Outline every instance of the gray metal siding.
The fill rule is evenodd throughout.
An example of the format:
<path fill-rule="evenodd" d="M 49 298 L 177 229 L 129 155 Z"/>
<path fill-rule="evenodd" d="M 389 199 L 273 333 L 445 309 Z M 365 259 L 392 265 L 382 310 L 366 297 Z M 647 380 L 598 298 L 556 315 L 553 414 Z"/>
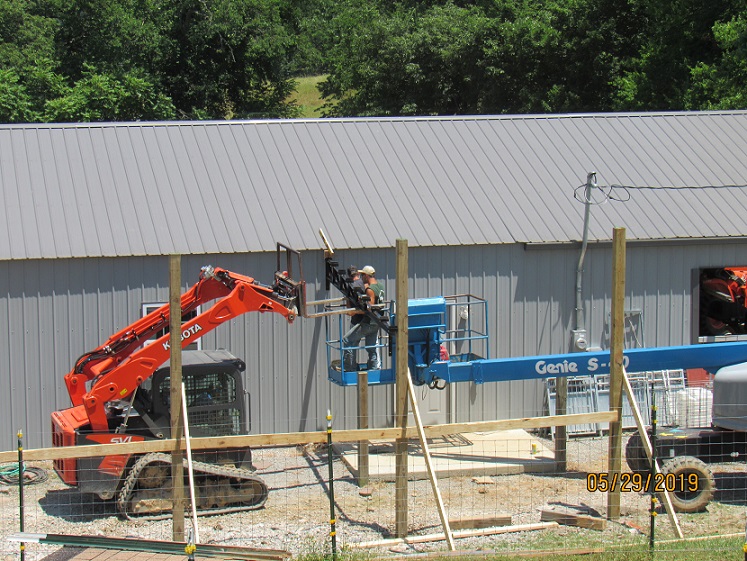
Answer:
<path fill-rule="evenodd" d="M 0 263 L 0 317 L 8 319 L 0 341 L 0 426 L 7 427 L 0 435 L 0 449 L 13 449 L 16 429 L 25 430 L 28 448 L 49 444 L 49 412 L 70 405 L 63 381 L 75 359 L 139 317 L 141 303 L 168 300 L 168 260 L 164 257 L 7 261 Z M 420 297 L 468 293 L 488 299 L 492 357 L 569 352 L 574 325 L 575 282 L 578 247 L 567 245 L 541 246 L 514 244 L 461 247 L 410 248 L 410 295 Z M 246 384 L 252 397 L 251 423 L 255 434 L 323 429 L 327 408 L 332 410 L 337 428 L 357 426 L 356 388 L 340 388 L 326 381 L 325 321 L 299 318 L 290 326 L 278 315 L 246 314 L 203 336 L 203 348 L 226 348 L 247 362 Z M 643 311 L 643 322 L 636 334 L 644 347 L 694 343 L 692 320 L 693 271 L 702 267 L 747 263 L 747 244 L 668 243 L 660 244 L 627 244 L 626 309 Z M 452 420 L 463 421 L 518 417 L 542 413 L 542 385 L 538 381 L 481 385 L 463 384 L 452 387 Z M 583 287 L 584 319 L 591 345 L 608 348 L 610 340 L 611 244 L 591 244 L 585 262 Z M 200 266 L 211 263 L 270 283 L 275 267 L 274 253 L 185 256 L 182 263 L 184 289 L 195 283 Z M 395 297 L 395 253 L 393 249 L 338 251 L 340 266 L 374 264 L 390 299 Z M 326 298 L 322 251 L 303 252 L 309 299 Z M 393 387 L 375 387 L 371 389 L 372 426 L 386 426 L 393 421 Z M 636 345 L 635 337 L 629 330 L 627 337 L 628 346 Z"/>

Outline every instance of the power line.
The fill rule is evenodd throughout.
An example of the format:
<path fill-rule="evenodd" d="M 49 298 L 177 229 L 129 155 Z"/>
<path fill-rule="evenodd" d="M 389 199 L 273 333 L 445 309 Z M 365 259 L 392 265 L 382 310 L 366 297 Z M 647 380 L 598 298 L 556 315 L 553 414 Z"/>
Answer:
<path fill-rule="evenodd" d="M 714 189 L 718 190 L 725 189 L 742 189 L 747 188 L 747 184 L 708 185 L 702 186 L 645 186 L 625 185 L 615 184 L 607 186 L 603 185 L 597 185 L 595 191 L 602 193 L 602 200 L 594 201 L 595 200 L 586 201 L 583 196 L 579 194 L 587 186 L 583 183 L 574 189 L 574 198 L 580 202 L 595 205 L 600 205 L 605 204 L 609 201 L 626 202 L 631 199 L 631 190 L 647 190 L 656 191 L 660 190 L 677 191 L 693 191 L 697 190 Z M 620 194 L 615 194 L 616 190 Z"/>
<path fill-rule="evenodd" d="M 612 184 L 610 188 L 619 188 L 637 190 L 691 190 L 714 189 L 736 189 L 747 188 L 747 185 L 743 184 L 714 185 L 696 186 L 638 186 L 622 185 Z"/>

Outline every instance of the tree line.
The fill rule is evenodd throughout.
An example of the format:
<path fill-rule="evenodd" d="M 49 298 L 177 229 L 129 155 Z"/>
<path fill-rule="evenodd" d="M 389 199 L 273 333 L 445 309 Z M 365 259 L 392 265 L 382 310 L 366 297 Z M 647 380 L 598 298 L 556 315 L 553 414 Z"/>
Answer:
<path fill-rule="evenodd" d="M 747 0 L 328 0 L 0 0 L 0 122 L 71 122 L 295 117 L 299 111 L 289 99 L 298 76 L 324 74 L 319 90 L 326 101 L 324 116 L 375 116 L 743 109 L 747 78 Z"/>

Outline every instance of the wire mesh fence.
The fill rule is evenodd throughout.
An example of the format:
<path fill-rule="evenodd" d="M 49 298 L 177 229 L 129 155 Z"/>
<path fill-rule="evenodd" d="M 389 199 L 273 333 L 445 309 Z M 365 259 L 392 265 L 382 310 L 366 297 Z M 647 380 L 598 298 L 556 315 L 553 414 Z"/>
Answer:
<path fill-rule="evenodd" d="M 657 551 L 673 547 L 678 524 L 685 539 L 744 535 L 747 496 L 747 454 L 737 452 L 744 440 L 734 439 L 721 446 L 704 446 L 691 450 L 699 468 L 705 466 L 714 491 L 706 505 L 691 512 L 677 512 L 673 519 L 663 510 L 660 498 L 652 517 L 652 501 L 640 463 L 630 466 L 626 454 L 637 453 L 629 444 L 636 434 L 626 430 L 623 440 L 621 473 L 616 481 L 620 486 L 620 518 L 608 519 L 611 479 L 609 440 L 604 430 L 567 439 L 565 470 L 559 471 L 553 430 L 515 429 L 478 432 L 459 432 L 430 437 L 427 444 L 446 516 L 458 550 L 512 552 L 549 551 L 605 551 L 609 558 L 625 558 L 624 547 L 648 544 L 653 520 Z M 330 500 L 334 504 L 337 548 L 343 552 L 394 556 L 405 553 L 445 551 L 444 529 L 425 459 L 425 450 L 417 438 L 408 440 L 406 482 L 397 480 L 397 459 L 393 440 L 339 441 L 332 432 L 333 447 L 322 442 L 256 447 L 252 450 L 253 475 L 268 487 L 267 501 L 256 508 L 197 517 L 200 543 L 286 551 L 295 556 L 307 554 L 326 555 L 331 552 Z M 170 541 L 173 536 L 173 520 L 163 514 L 171 508 L 171 483 L 169 462 L 149 464 L 141 474 L 125 509 L 121 481 L 112 486 L 113 463 L 96 459 L 77 462 L 78 478 L 89 482 L 88 493 L 64 483 L 54 469 L 52 460 L 25 462 L 25 475 L 19 475 L 17 462 L 4 463 L 0 472 L 0 553 L 6 560 L 19 556 L 18 544 L 7 539 L 21 529 L 20 476 L 23 481 L 23 530 L 31 533 L 113 537 Z M 196 475 L 197 501 L 202 507 L 224 510 L 256 501 L 257 488 L 234 476 L 227 472 Z M 690 464 L 681 476 L 659 479 L 661 489 L 688 497 L 706 483 L 699 474 L 694 490 L 687 487 L 694 469 Z M 685 542 L 684 550 L 726 560 L 735 554 L 734 543 L 717 539 L 704 548 L 700 542 Z M 405 486 L 408 543 L 397 542 L 397 491 Z M 30 561 L 48 556 L 60 545 L 26 544 L 25 555 Z M 679 456 L 660 451 L 662 471 Z M 664 439 L 675 430 L 661 426 L 656 437 Z M 187 508 L 185 525 L 188 531 L 192 524 Z M 103 498 L 90 490 L 99 485 Z M 701 405 L 687 402 L 698 411 Z M 372 419 L 373 426 L 383 419 Z"/>

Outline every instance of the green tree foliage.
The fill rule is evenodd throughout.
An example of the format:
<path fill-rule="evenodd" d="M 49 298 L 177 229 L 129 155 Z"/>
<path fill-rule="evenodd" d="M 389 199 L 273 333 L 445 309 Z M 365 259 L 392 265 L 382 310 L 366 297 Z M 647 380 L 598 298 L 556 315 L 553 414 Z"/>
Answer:
<path fill-rule="evenodd" d="M 685 101 L 690 90 L 693 70 L 702 66 L 709 67 L 722 57 L 723 49 L 714 34 L 714 27 L 744 13 L 745 6 L 742 0 L 653 0 L 630 0 L 638 5 L 642 35 L 641 44 L 627 71 L 621 73 L 617 82 L 618 90 L 616 104 L 619 109 L 632 110 L 678 110 L 686 108 Z"/>
<path fill-rule="evenodd" d="M 562 112 L 733 107 L 743 107 L 742 94 L 744 53 L 740 41 L 740 20 L 732 19 L 745 12 L 744 0 L 542 0 L 405 0 L 381 11 L 378 19 L 361 28 L 352 27 L 347 31 L 352 40 L 336 45 L 330 75 L 321 92 L 337 104 L 328 106 L 327 115 L 396 115 L 421 114 Z"/>
<path fill-rule="evenodd" d="M 320 88 L 327 102 L 324 112 L 327 116 L 426 115 L 744 108 L 747 79 L 747 0 L 415 0 L 62 0 L 0 0 L 0 119 L 9 122 L 59 120 L 211 119 L 259 117 L 293 117 L 297 110 L 288 100 L 294 86 L 293 76 L 326 73 Z"/>
<path fill-rule="evenodd" d="M 70 88 L 66 88 L 62 95 L 48 101 L 45 106 L 44 120 L 50 122 L 84 122 L 154 120 L 167 120 L 176 118 L 176 111 L 170 98 L 156 92 L 154 86 L 148 80 L 133 73 L 126 73 L 120 78 L 107 74 L 97 73 L 93 67 L 86 65 L 82 77 Z"/>
<path fill-rule="evenodd" d="M 334 109 L 328 112 L 340 115 L 397 115 L 472 113 L 480 103 L 481 83 L 484 73 L 481 63 L 481 52 L 491 30 L 491 21 L 474 8 L 464 8 L 448 5 L 431 8 L 422 15 L 414 8 L 402 8 L 389 14 L 356 12 L 346 14 L 335 22 L 341 39 L 331 57 L 335 67 L 321 89 L 324 95 L 337 101 Z M 368 25 L 358 25 L 359 18 L 368 21 Z"/>
<path fill-rule="evenodd" d="M 59 27 L 59 21 L 36 10 L 36 4 L 28 0 L 0 0 L 0 84 L 3 108 L 0 117 L 5 122 L 37 121 L 41 118 L 45 101 L 59 93 L 63 81 L 57 71 L 55 35 Z"/>
<path fill-rule="evenodd" d="M 23 86 L 19 84 L 19 76 L 11 69 L 2 69 L 0 72 L 0 122 L 27 122 L 37 120 L 31 99 Z"/>
<path fill-rule="evenodd" d="M 699 62 L 691 70 L 691 85 L 684 97 L 684 108 L 691 110 L 742 109 L 747 108 L 747 16 L 737 16 L 726 22 L 717 22 L 713 29 L 715 38 L 721 50 L 720 56 L 711 63 Z"/>
<path fill-rule="evenodd" d="M 283 2 L 267 0 L 214 0 L 210 2 L 199 0 L 183 0 L 169 19 L 172 26 L 169 35 L 174 39 L 165 61 L 167 72 L 164 82 L 177 107 L 189 114 L 205 113 L 208 117 L 293 116 L 293 108 L 286 105 L 284 101 L 293 90 L 293 83 L 288 69 L 295 43 L 282 20 Z"/>
<path fill-rule="evenodd" d="M 182 0 L 175 2 L 160 0 L 75 0 L 61 12 L 62 30 L 59 37 L 65 45 L 63 68 L 73 77 L 83 76 L 85 62 L 115 76 L 134 71 L 159 91 L 153 93 L 170 97 L 181 118 L 227 118 L 257 116 L 290 116 L 294 111 L 283 102 L 294 86 L 286 69 L 293 47 L 293 39 L 288 33 L 281 16 L 284 3 L 278 0 Z"/>
<path fill-rule="evenodd" d="M 637 54 L 643 38 L 639 24 L 640 16 L 638 8 L 628 0 L 578 0 L 580 1 L 547 5 L 546 27 L 553 30 L 554 40 L 537 47 L 536 66 L 530 60 L 526 63 L 532 68 L 538 84 L 537 90 L 544 93 L 534 109 L 540 112 L 574 112 L 607 111 L 613 109 L 616 90 L 615 79 L 628 68 L 631 59 Z M 528 18 L 525 10 L 522 19 Z"/>
<path fill-rule="evenodd" d="M 354 20 L 348 33 L 352 40 L 337 45 L 333 58 L 335 65 L 322 89 L 323 94 L 338 103 L 327 110 L 329 115 L 383 115 L 548 112 L 610 110 L 614 79 L 627 60 L 637 52 L 641 34 L 630 23 L 636 16 L 635 9 L 624 0 L 528 1 L 482 2 L 418 2 L 410 0 L 407 7 L 383 13 L 364 28 L 356 28 Z"/>
<path fill-rule="evenodd" d="M 60 70 L 74 81 L 89 73 L 90 67 L 94 67 L 103 72 L 122 74 L 136 68 L 146 69 L 149 73 L 162 66 L 171 41 L 167 26 L 170 15 L 164 8 L 167 4 L 159 0 L 50 0 L 55 3 L 52 12 L 59 22 L 59 30 L 55 37 L 60 58 Z"/>
<path fill-rule="evenodd" d="M 0 70 L 8 71 L 0 76 L 4 108 L 2 118 L 7 121 L 68 120 L 111 120 L 273 117 L 295 115 L 295 107 L 285 101 L 294 86 L 289 70 L 296 38 L 289 32 L 289 0 L 107 0 L 0 0 Z"/>
<path fill-rule="evenodd" d="M 288 28 L 288 32 L 294 35 L 296 40 L 296 50 L 290 62 L 290 72 L 296 76 L 314 76 L 328 73 L 331 68 L 329 61 L 329 54 L 337 41 L 336 30 L 334 23 L 339 11 L 345 11 L 350 3 L 338 0 L 296 0 L 289 8 L 290 16 L 284 19 Z"/>
<path fill-rule="evenodd" d="M 36 59 L 55 59 L 56 46 L 54 40 L 55 35 L 60 23 L 55 19 L 36 12 L 36 4 L 28 0 L 0 0 L 0 66 L 4 68 L 24 68 L 32 64 Z"/>

